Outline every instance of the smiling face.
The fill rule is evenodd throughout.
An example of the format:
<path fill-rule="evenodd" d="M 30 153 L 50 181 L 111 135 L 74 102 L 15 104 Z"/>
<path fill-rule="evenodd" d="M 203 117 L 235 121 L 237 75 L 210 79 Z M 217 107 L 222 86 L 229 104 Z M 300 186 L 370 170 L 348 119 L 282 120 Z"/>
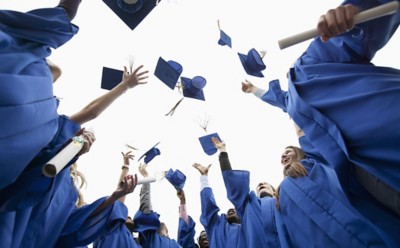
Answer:
<path fill-rule="evenodd" d="M 227 212 L 226 214 L 226 218 L 229 223 L 235 223 L 240 224 L 240 221 L 235 209 L 234 208 L 230 208 Z"/>
<path fill-rule="evenodd" d="M 281 163 L 284 168 L 288 167 L 290 164 L 297 160 L 297 158 L 296 151 L 291 147 L 286 147 L 284 151 L 281 156 Z"/>
<path fill-rule="evenodd" d="M 198 243 L 200 247 L 201 248 L 207 248 L 209 247 L 209 243 L 207 235 L 205 231 L 203 231 L 205 230 L 201 231 L 199 236 L 198 239 Z"/>
<path fill-rule="evenodd" d="M 262 182 L 258 184 L 256 190 L 257 197 L 263 198 L 264 197 L 272 197 L 274 196 L 275 188 L 274 190 L 273 186 L 266 182 Z"/>

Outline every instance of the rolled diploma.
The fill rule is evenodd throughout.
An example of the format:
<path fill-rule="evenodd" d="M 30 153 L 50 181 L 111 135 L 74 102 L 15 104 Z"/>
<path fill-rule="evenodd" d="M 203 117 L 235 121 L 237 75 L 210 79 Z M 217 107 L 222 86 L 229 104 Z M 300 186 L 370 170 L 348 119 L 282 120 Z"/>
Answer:
<path fill-rule="evenodd" d="M 81 136 L 77 136 L 73 137 L 71 142 L 58 153 L 49 161 L 43 166 L 42 172 L 45 176 L 50 177 L 55 177 L 68 163 L 73 158 L 77 155 L 82 148 L 84 144 L 84 140 L 83 135 L 79 135 Z"/>
<path fill-rule="evenodd" d="M 137 184 L 141 184 L 150 183 L 157 181 L 156 177 L 147 177 L 139 179 L 138 180 Z"/>
<path fill-rule="evenodd" d="M 392 14 L 396 12 L 399 6 L 398 1 L 394 1 L 369 9 L 359 13 L 355 17 L 355 24 L 358 24 L 364 22 L 384 16 Z M 280 49 L 283 49 L 302 42 L 315 37 L 319 35 L 316 28 L 314 28 L 292 36 L 279 40 L 278 42 Z"/>

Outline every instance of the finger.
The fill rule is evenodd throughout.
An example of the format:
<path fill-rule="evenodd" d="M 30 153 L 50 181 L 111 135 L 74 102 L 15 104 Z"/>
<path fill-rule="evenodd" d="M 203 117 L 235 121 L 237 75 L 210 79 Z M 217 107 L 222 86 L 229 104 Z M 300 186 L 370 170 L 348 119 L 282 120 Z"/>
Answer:
<path fill-rule="evenodd" d="M 128 71 L 126 66 L 124 66 L 124 73 L 125 75 L 129 75 Z"/>
<path fill-rule="evenodd" d="M 353 28 L 354 26 L 354 19 L 355 15 L 357 12 L 357 7 L 356 9 L 353 5 L 347 4 L 344 6 L 345 11 L 346 29 L 347 30 L 349 30 Z"/>
<path fill-rule="evenodd" d="M 143 68 L 143 65 L 140 65 L 139 67 L 134 70 L 133 74 L 137 74 L 138 71 L 142 68 Z"/>
<path fill-rule="evenodd" d="M 347 24 L 345 8 L 344 6 L 339 6 L 341 7 L 338 7 L 336 12 L 335 13 L 336 23 L 335 27 L 336 25 L 338 29 L 336 34 L 334 35 L 338 35 L 342 33 L 347 31 Z"/>
<path fill-rule="evenodd" d="M 141 72 L 137 74 L 138 77 L 143 76 L 145 74 L 149 73 L 148 69 L 147 71 Z"/>
<path fill-rule="evenodd" d="M 207 168 L 208 169 L 213 165 L 211 164 L 209 164 Z"/>

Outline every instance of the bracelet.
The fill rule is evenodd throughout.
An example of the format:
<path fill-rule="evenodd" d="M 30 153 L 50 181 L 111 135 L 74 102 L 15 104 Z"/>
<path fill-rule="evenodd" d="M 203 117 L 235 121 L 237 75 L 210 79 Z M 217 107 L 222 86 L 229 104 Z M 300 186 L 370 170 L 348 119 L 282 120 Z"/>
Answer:
<path fill-rule="evenodd" d="M 129 170 L 129 165 L 124 165 L 126 164 L 122 165 L 122 168 L 120 169 L 125 169 Z"/>

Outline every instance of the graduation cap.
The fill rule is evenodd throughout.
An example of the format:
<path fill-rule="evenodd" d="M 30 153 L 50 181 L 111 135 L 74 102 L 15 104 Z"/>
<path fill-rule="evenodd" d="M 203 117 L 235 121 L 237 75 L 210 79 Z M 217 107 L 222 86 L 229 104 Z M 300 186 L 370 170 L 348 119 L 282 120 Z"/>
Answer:
<path fill-rule="evenodd" d="M 220 21 L 218 20 L 217 22 L 219 30 L 220 30 L 220 38 L 218 42 L 218 44 L 222 46 L 226 45 L 230 47 L 231 48 L 232 48 L 232 44 L 230 36 L 225 33 L 225 32 L 221 30 L 220 25 Z"/>
<path fill-rule="evenodd" d="M 247 55 L 246 55 L 239 53 L 238 54 L 242 64 L 247 74 L 250 75 L 258 77 L 264 77 L 262 73 L 260 72 L 265 69 L 266 69 L 266 67 L 261 56 L 259 52 L 258 52 L 253 48 L 251 49 L 250 49 Z"/>
<path fill-rule="evenodd" d="M 183 70 L 182 66 L 178 63 L 172 60 L 166 61 L 161 57 L 160 57 L 157 63 L 154 75 L 158 78 L 166 85 L 171 89 L 174 90 L 180 76 Z"/>
<path fill-rule="evenodd" d="M 123 76 L 123 71 L 110 68 L 106 67 L 103 67 L 102 73 L 101 86 L 102 89 L 110 90 L 112 89 L 120 83 L 121 83 Z"/>
<path fill-rule="evenodd" d="M 134 222 L 133 228 L 134 232 L 142 233 L 146 231 L 156 231 L 160 228 L 159 214 L 155 212 L 151 212 L 146 214 L 139 210 L 140 211 L 137 211 L 133 219 L 133 224 Z"/>
<path fill-rule="evenodd" d="M 160 0 L 104 0 L 102 1 L 132 30 L 138 26 L 143 20 L 152 10 L 156 6 Z"/>
<path fill-rule="evenodd" d="M 155 145 L 140 157 L 138 160 L 139 162 L 144 156 L 144 162 L 147 164 L 155 157 L 161 154 L 159 149 L 155 147 L 161 142 L 159 142 Z"/>
<path fill-rule="evenodd" d="M 232 44 L 231 37 L 225 33 L 225 32 L 220 29 L 220 39 L 218 40 L 218 44 L 222 46 L 226 45 L 230 47 L 231 48 L 232 48 Z"/>
<path fill-rule="evenodd" d="M 176 190 L 182 190 L 184 186 L 186 180 L 186 176 L 179 170 L 177 168 L 174 172 L 171 168 L 164 177 L 174 186 Z"/>
<path fill-rule="evenodd" d="M 219 137 L 218 133 L 214 133 L 207 135 L 199 138 L 200 143 L 204 151 L 207 155 L 211 155 L 215 154 L 218 150 L 215 146 L 213 142 L 212 143 L 212 138 L 214 137 L 221 141 L 220 137 Z"/>
<path fill-rule="evenodd" d="M 196 76 L 192 79 L 190 79 L 185 77 L 181 77 L 183 90 L 183 95 L 186 97 L 192 98 L 205 101 L 203 90 L 206 84 L 206 79 L 200 76 Z"/>

